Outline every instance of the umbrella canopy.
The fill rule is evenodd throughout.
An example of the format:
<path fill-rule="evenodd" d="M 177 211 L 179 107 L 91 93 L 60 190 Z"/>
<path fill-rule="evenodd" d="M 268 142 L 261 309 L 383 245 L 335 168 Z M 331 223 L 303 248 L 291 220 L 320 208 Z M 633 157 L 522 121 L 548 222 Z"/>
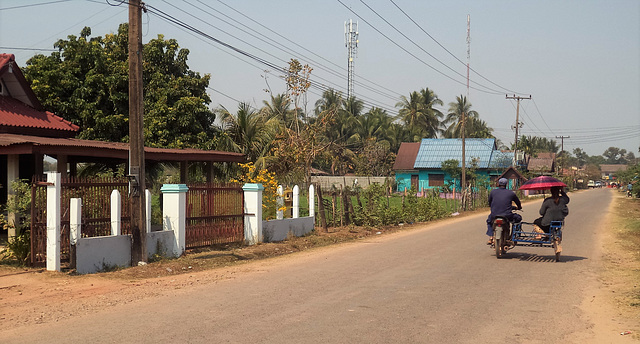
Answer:
<path fill-rule="evenodd" d="M 519 189 L 522 190 L 542 190 L 549 189 L 553 187 L 567 187 L 567 185 L 561 181 L 555 178 L 548 176 L 540 176 L 535 178 L 531 179 L 523 184 Z"/>

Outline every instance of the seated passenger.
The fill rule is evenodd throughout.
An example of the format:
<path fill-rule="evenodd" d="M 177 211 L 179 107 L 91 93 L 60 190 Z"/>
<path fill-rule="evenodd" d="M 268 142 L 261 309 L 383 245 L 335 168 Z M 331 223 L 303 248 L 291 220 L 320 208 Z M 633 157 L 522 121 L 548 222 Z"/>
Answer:
<path fill-rule="evenodd" d="M 550 229 L 550 225 L 552 221 L 564 221 L 564 218 L 568 215 L 569 211 L 567 205 L 570 200 L 563 189 L 560 187 L 553 187 L 551 190 L 551 197 L 546 198 L 543 202 L 539 212 L 541 217 L 534 220 L 534 224 L 541 228 L 545 233 L 549 233 Z"/>

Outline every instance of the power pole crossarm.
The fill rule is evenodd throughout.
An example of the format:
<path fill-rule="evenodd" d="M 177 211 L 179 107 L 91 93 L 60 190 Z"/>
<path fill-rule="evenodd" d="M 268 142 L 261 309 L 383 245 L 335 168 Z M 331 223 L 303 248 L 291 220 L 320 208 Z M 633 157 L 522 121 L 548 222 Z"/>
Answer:
<path fill-rule="evenodd" d="M 518 143 L 518 131 L 522 124 L 519 120 L 519 116 L 520 100 L 525 99 L 532 99 L 530 94 L 528 97 L 523 97 L 514 95 L 512 96 L 506 95 L 506 99 L 515 99 L 517 100 L 517 104 L 516 121 L 514 128 L 515 128 L 515 135 L 514 156 L 513 165 L 515 165 L 517 160 L 516 155 L 517 157 Z"/>

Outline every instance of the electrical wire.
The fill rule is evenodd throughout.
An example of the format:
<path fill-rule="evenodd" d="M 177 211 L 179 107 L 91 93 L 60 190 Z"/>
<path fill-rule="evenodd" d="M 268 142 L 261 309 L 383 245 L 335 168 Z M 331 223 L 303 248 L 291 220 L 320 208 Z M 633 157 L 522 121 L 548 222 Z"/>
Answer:
<path fill-rule="evenodd" d="M 389 1 L 401 12 L 412 22 L 424 33 L 449 54 L 466 67 L 467 65 L 439 42 L 423 28 L 410 16 L 392 0 Z M 498 84 L 492 81 L 485 77 L 474 69 L 470 67 L 468 68 L 483 79 L 496 86 L 511 93 L 520 94 L 525 94 L 525 93 L 513 91 Z"/>
<path fill-rule="evenodd" d="M 22 5 L 10 7 L 0 8 L 0 11 L 18 9 L 23 8 L 27 8 L 45 5 L 55 4 L 57 3 L 68 2 L 72 0 L 58 0 L 56 1 L 52 1 L 41 3 L 34 4 Z"/>
<path fill-rule="evenodd" d="M 419 49 L 435 60 L 454 73 L 462 78 L 466 78 L 466 76 L 458 72 L 454 69 L 446 64 L 430 53 L 421 46 L 398 29 L 381 15 L 362 0 L 359 1 L 366 6 L 370 10 L 375 14 L 388 25 Z M 503 92 L 491 88 L 481 84 L 472 80 L 471 82 L 477 85 L 485 88 L 490 91 L 498 93 Z"/>
<path fill-rule="evenodd" d="M 458 84 L 462 85 L 466 87 L 466 83 L 459 81 L 437 69 L 418 57 L 396 42 L 382 32 L 357 13 L 350 8 L 340 0 L 336 0 L 343 6 L 361 20 L 366 23 L 370 26 L 377 32 L 393 44 L 423 64 L 430 68 L 436 72 Z M 469 87 L 480 92 L 491 94 L 503 94 L 503 92 L 491 92 L 475 87 Z"/>

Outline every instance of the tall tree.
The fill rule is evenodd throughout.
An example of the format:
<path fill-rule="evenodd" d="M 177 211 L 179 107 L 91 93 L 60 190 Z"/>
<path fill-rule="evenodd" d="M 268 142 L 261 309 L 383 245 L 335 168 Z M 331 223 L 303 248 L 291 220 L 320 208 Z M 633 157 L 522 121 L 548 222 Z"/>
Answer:
<path fill-rule="evenodd" d="M 79 37 L 72 35 L 53 44 L 57 51 L 48 56 L 36 55 L 28 60 L 24 72 L 35 93 L 46 108 L 80 127 L 79 138 L 86 139 L 128 142 L 128 24 L 121 24 L 115 34 L 108 34 L 103 37 L 91 37 L 91 28 L 83 27 Z M 144 117 L 145 144 L 151 146 L 180 148 L 191 147 L 208 149 L 215 145 L 217 132 L 214 125 L 215 115 L 207 106 L 211 101 L 206 91 L 210 80 L 209 74 L 202 76 L 188 68 L 187 61 L 189 50 L 180 48 L 176 40 L 160 35 L 143 46 Z"/>
<path fill-rule="evenodd" d="M 457 138 L 462 137 L 462 124 L 463 112 L 465 115 L 465 137 L 469 137 L 471 127 L 470 124 L 475 120 L 479 120 L 479 115 L 475 110 L 471 110 L 472 104 L 468 102 L 466 97 L 461 95 L 457 97 L 455 102 L 450 102 L 448 112 L 444 121 L 444 125 L 447 126 L 443 136 L 450 138 Z"/>
<path fill-rule="evenodd" d="M 432 90 L 427 88 L 419 91 L 410 92 L 409 97 L 401 96 L 401 100 L 395 106 L 400 108 L 398 117 L 413 135 L 411 141 L 417 142 L 423 138 L 435 138 L 440 131 L 441 124 L 440 120 L 444 115 L 434 107 L 437 105 L 442 105 L 442 102 Z"/>

